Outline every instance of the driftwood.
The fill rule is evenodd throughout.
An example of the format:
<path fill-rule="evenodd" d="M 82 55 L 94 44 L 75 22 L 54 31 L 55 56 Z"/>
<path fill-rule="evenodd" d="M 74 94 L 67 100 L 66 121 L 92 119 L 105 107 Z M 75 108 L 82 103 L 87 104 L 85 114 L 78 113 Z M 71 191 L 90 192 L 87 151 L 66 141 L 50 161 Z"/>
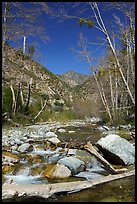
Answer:
<path fill-rule="evenodd" d="M 53 194 L 66 192 L 71 193 L 73 193 L 81 190 L 90 188 L 99 184 L 101 184 L 115 180 L 135 175 L 135 170 L 120 174 L 112 175 L 101 177 L 94 179 L 84 181 L 70 182 L 59 183 L 49 184 L 8 184 L 4 184 L 2 187 L 2 197 L 3 201 L 7 199 L 26 198 L 35 197 L 42 198 L 46 199 L 53 195 Z"/>
<path fill-rule="evenodd" d="M 37 118 L 42 112 L 46 106 L 46 99 L 45 102 L 41 109 L 38 113 L 34 118 L 33 120 L 34 122 Z"/>
<path fill-rule="evenodd" d="M 104 167 L 112 173 L 114 174 L 121 173 L 125 171 L 127 171 L 127 169 L 126 168 L 118 169 L 114 169 L 112 165 L 106 160 L 98 153 L 90 142 L 88 142 L 85 146 L 84 144 L 84 148 L 89 152 L 95 156 L 104 166 Z"/>

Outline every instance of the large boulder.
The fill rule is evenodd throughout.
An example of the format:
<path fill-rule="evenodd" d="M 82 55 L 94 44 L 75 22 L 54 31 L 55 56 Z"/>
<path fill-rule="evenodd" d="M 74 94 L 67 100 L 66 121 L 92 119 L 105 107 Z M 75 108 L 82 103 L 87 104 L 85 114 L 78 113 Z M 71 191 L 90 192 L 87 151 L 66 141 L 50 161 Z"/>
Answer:
<path fill-rule="evenodd" d="M 84 170 L 85 166 L 85 163 L 82 161 L 76 158 L 76 157 L 71 156 L 69 157 L 65 157 L 59 160 L 58 159 L 58 163 L 63 165 L 69 168 L 72 173 L 72 175 L 74 175 Z"/>
<path fill-rule="evenodd" d="M 115 134 L 110 134 L 105 137 L 98 140 L 96 144 L 96 145 L 101 152 L 102 152 L 104 156 L 109 162 L 113 164 L 128 165 L 134 164 L 135 160 L 135 146 L 134 146 L 129 142 L 125 139 Z"/>

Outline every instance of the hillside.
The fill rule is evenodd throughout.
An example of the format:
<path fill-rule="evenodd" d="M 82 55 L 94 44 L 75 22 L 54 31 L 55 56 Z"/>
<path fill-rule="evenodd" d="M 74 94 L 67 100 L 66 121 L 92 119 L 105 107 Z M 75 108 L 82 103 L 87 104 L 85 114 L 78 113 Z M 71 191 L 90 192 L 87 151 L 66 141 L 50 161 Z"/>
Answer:
<path fill-rule="evenodd" d="M 53 119 L 57 120 L 54 114 L 57 112 L 64 114 L 62 111 L 67 110 L 67 117 L 71 118 L 74 113 L 76 117 L 83 117 L 86 111 L 90 116 L 90 111 L 93 112 L 94 106 L 97 102 L 99 98 L 96 89 L 96 85 L 94 79 L 91 77 L 73 72 L 72 71 L 67 73 L 62 76 L 58 76 L 49 71 L 49 70 L 30 58 L 28 55 L 23 55 L 21 51 L 12 48 L 8 46 L 6 47 L 5 70 L 5 75 L 4 82 L 5 80 L 4 97 L 4 107 L 2 111 L 4 113 L 13 111 L 13 94 L 11 88 L 13 88 L 15 95 L 16 100 L 19 89 L 19 84 L 22 92 L 22 96 L 20 93 L 20 105 L 18 105 L 17 113 L 24 113 L 24 107 L 27 102 L 28 96 L 28 88 L 31 79 L 32 81 L 30 94 L 29 109 L 28 115 L 31 119 L 35 117 L 42 108 L 46 101 L 46 107 L 39 118 L 43 121 L 49 119 L 51 115 L 54 115 Z M 88 105 L 83 101 L 89 100 Z M 72 83 L 68 84 L 68 81 Z M 19 116 L 19 119 L 23 116 Z M 88 109 L 92 109 L 91 111 Z M 72 107 L 72 109 L 69 108 Z"/>
<path fill-rule="evenodd" d="M 61 75 L 59 75 L 60 78 L 72 87 L 76 86 L 77 85 L 81 84 L 86 80 L 88 79 L 88 76 L 83 74 L 78 73 L 74 71 L 69 71 Z"/>
<path fill-rule="evenodd" d="M 52 105 L 57 98 L 57 100 L 61 100 L 65 103 L 70 103 L 73 99 L 74 92 L 68 84 L 61 80 L 60 79 L 59 77 L 52 73 L 47 69 L 36 62 L 32 60 L 27 56 L 25 56 L 25 60 L 24 61 L 24 56 L 18 51 L 10 47 L 7 47 L 6 54 L 6 67 L 5 78 L 6 84 L 11 85 L 16 89 L 18 86 L 19 82 L 21 82 L 24 93 L 26 93 L 28 88 L 28 84 L 31 78 L 33 79 L 32 82 L 32 94 L 31 96 L 33 101 L 33 96 L 44 94 L 49 96 L 50 101 Z"/>

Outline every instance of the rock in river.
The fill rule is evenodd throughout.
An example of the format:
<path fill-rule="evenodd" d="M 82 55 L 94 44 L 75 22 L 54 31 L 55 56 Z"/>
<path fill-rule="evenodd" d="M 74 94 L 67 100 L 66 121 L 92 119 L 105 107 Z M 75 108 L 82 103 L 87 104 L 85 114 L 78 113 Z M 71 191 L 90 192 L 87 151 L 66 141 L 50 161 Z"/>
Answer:
<path fill-rule="evenodd" d="M 69 157 L 65 157 L 59 160 L 58 163 L 68 167 L 68 169 L 70 169 L 73 175 L 80 172 L 81 171 L 83 171 L 85 167 L 85 163 L 82 161 L 76 158 L 76 157 L 71 156 Z"/>
<path fill-rule="evenodd" d="M 105 137 L 98 140 L 96 144 L 99 149 L 100 150 L 101 150 L 105 158 L 112 163 L 117 164 L 125 165 L 129 165 L 134 164 L 135 160 L 135 147 L 129 142 L 125 139 L 115 134 L 110 134 Z"/>
<path fill-rule="evenodd" d="M 61 178 L 59 179 L 63 178 L 66 178 L 70 176 L 71 176 L 71 172 L 68 168 L 63 165 L 59 164 L 52 164 L 48 166 L 44 172 L 44 175 L 49 178 L 53 179 L 54 178 Z"/>
<path fill-rule="evenodd" d="M 22 153 L 24 153 L 29 152 L 33 150 L 33 146 L 28 143 L 26 143 L 22 144 L 20 147 L 19 145 L 18 151 Z"/>

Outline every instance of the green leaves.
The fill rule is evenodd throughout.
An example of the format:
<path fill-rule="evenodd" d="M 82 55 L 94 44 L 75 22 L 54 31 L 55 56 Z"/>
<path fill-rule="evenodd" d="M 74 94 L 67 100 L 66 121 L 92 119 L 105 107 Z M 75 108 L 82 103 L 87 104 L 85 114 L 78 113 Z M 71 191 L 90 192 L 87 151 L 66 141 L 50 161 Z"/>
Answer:
<path fill-rule="evenodd" d="M 89 19 L 88 20 L 88 28 L 90 28 L 94 26 L 94 21 Z"/>
<path fill-rule="evenodd" d="M 85 22 L 86 21 L 82 18 L 80 18 L 79 20 L 79 24 L 82 28 L 82 26 Z"/>
<path fill-rule="evenodd" d="M 12 6 L 8 5 L 6 7 L 7 12 L 10 11 L 11 7 Z"/>
<path fill-rule="evenodd" d="M 81 27 L 82 27 L 83 24 L 87 24 L 88 26 L 88 28 L 90 28 L 94 26 L 94 21 L 90 19 L 86 19 L 80 18 L 78 22 Z"/>

